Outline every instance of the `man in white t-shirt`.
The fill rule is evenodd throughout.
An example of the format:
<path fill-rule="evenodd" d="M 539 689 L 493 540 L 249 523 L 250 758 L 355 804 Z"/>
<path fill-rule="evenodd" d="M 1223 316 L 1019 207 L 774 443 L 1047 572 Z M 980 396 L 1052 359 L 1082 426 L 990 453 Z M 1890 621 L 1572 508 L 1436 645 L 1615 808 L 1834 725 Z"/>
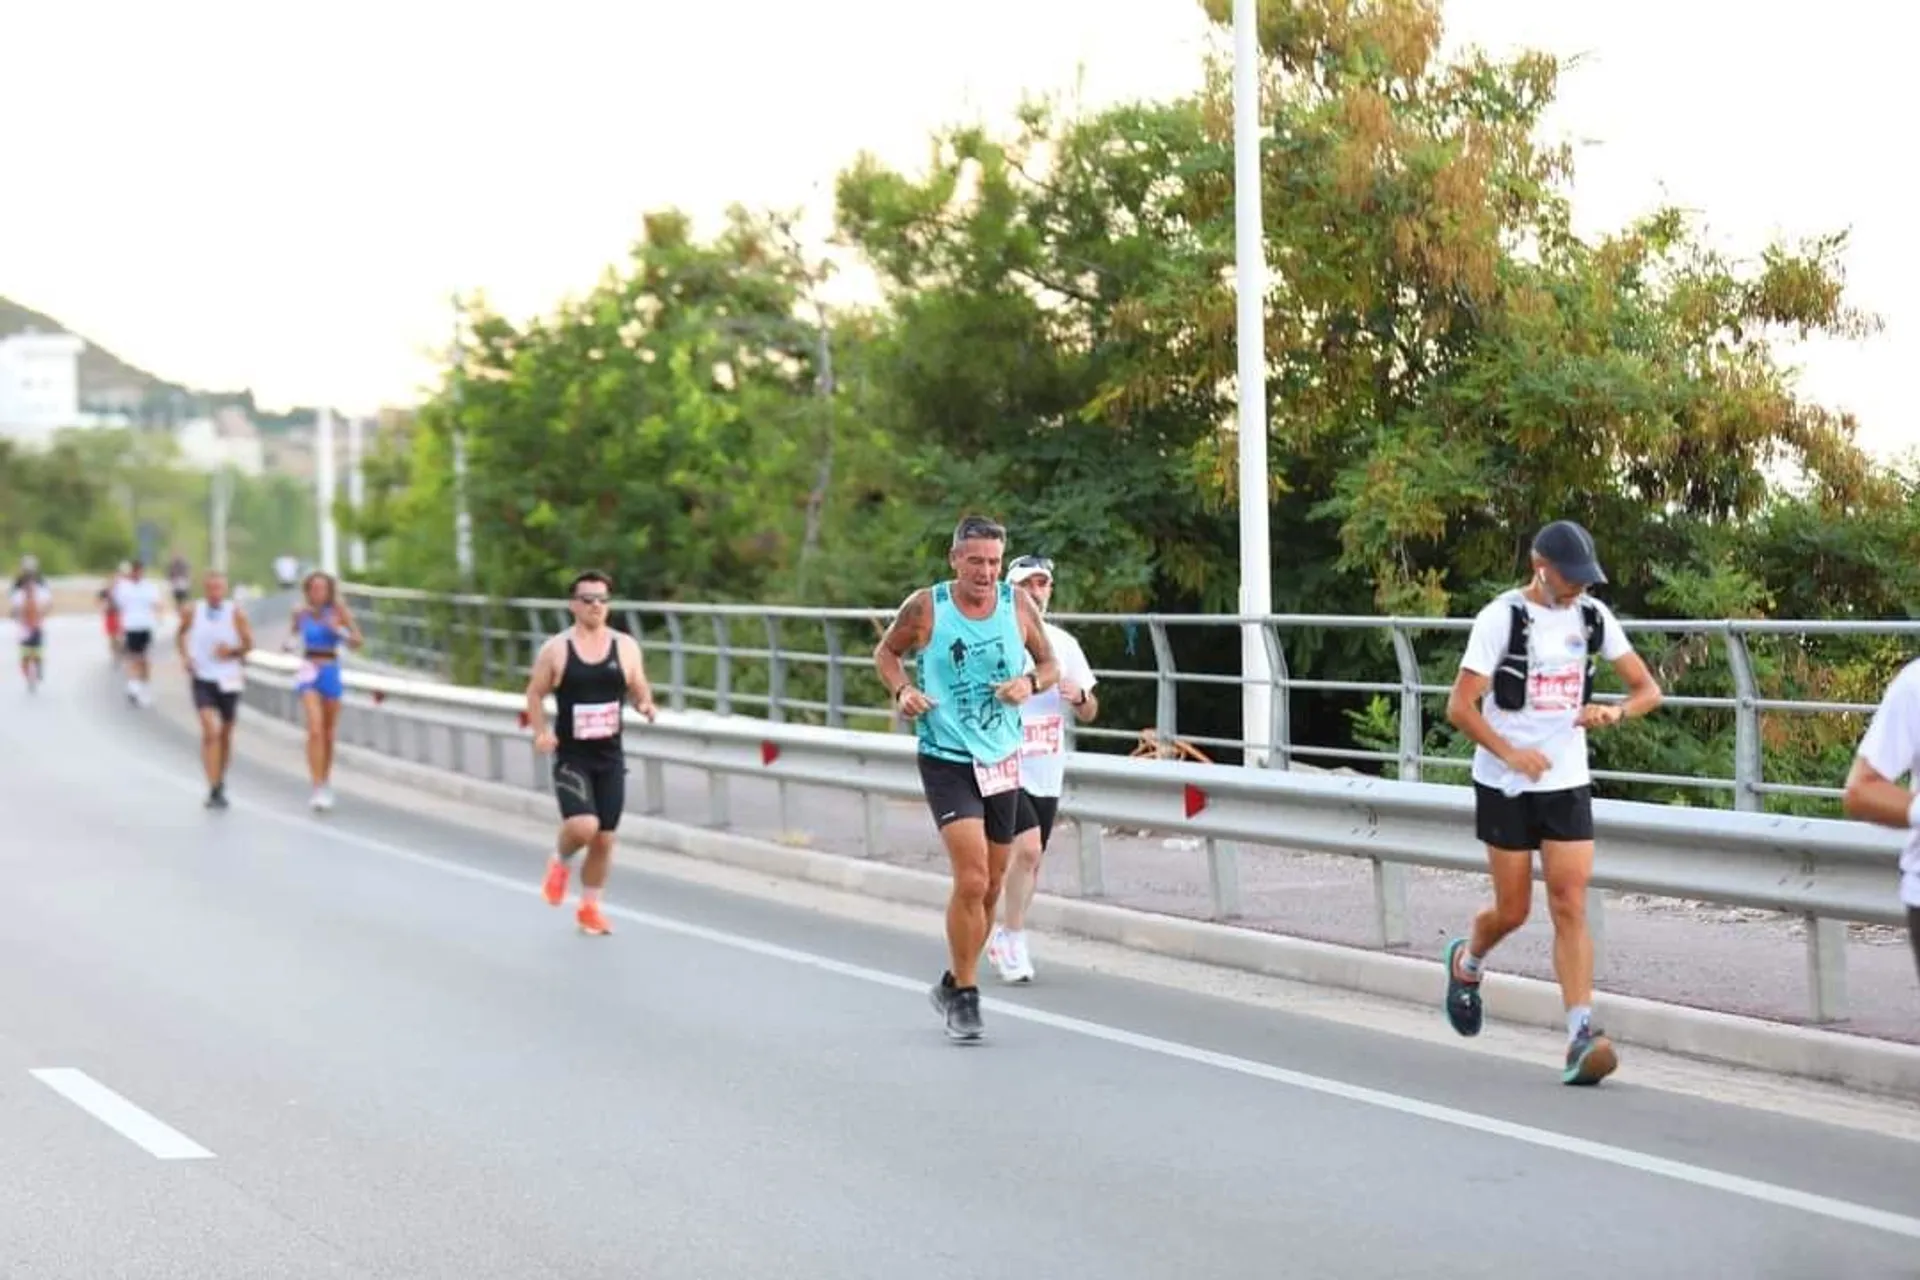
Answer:
<path fill-rule="evenodd" d="M 1015 833 L 1000 908 L 1004 924 L 993 931 L 988 944 L 988 956 L 1004 982 L 1029 983 L 1035 975 L 1026 940 L 1025 919 L 1036 889 L 1040 862 L 1050 839 L 1063 789 L 1067 752 L 1067 712 L 1080 724 L 1092 722 L 1099 710 L 1092 690 L 1097 681 L 1078 642 L 1070 633 L 1044 619 L 1054 588 L 1052 559 L 1027 555 L 1012 561 L 1007 573 L 1008 582 L 1027 593 L 1043 616 L 1043 625 L 1059 664 L 1060 682 L 1022 702 L 1023 742 L 1020 760 L 1020 785 Z M 1025 667 L 1034 666 L 1029 655 Z"/>
<path fill-rule="evenodd" d="M 130 675 L 127 690 L 128 701 L 140 706 L 150 705 L 150 663 L 148 653 L 157 623 L 162 599 L 159 586 L 144 575 L 143 563 L 137 559 L 130 562 L 126 575 L 112 586 L 112 599 L 120 618 Z"/>
<path fill-rule="evenodd" d="M 1532 546 L 1533 577 L 1526 586 L 1503 593 L 1476 616 L 1447 709 L 1449 721 L 1477 744 L 1472 766 L 1477 836 L 1487 848 L 1495 902 L 1476 916 L 1470 937 L 1450 940 L 1445 952 L 1448 980 L 1444 1007 L 1453 1028 L 1463 1036 L 1477 1035 L 1483 1018 L 1479 991 L 1483 961 L 1498 943 L 1527 920 L 1532 900 L 1533 852 L 1539 850 L 1555 937 L 1554 964 L 1568 1014 L 1569 1043 L 1562 1079 L 1567 1084 L 1596 1084 L 1617 1067 L 1617 1051 L 1591 1018 L 1593 955 L 1586 919 L 1586 895 L 1594 857 L 1592 805 L 1586 731 L 1650 713 L 1662 703 L 1662 690 L 1608 608 L 1586 594 L 1588 587 L 1606 582 L 1591 535 L 1577 523 L 1556 520 L 1539 531 Z M 1628 686 L 1626 701 L 1608 706 L 1591 702 L 1593 668 L 1598 657 L 1610 662 Z"/>
<path fill-rule="evenodd" d="M 1910 941 L 1920 969 L 1920 659 L 1907 664 L 1888 685 L 1859 745 L 1843 794 L 1843 810 L 1848 817 L 1910 832 L 1900 859 L 1900 898 L 1907 911 Z M 1917 790 L 1911 791 L 1897 784 L 1901 776 L 1909 776 Z"/>

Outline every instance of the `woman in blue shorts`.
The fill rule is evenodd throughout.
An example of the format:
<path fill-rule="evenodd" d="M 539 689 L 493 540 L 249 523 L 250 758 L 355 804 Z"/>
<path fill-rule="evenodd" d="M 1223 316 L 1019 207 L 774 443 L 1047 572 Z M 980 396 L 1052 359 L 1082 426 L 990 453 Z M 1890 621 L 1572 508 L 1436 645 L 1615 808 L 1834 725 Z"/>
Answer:
<path fill-rule="evenodd" d="M 314 571 L 303 582 L 304 604 L 292 614 L 291 631 L 303 658 L 296 680 L 296 691 L 301 700 L 307 724 L 307 756 L 314 789 L 311 804 L 316 811 L 333 807 L 330 778 L 343 690 L 339 651 L 342 641 L 357 650 L 364 640 L 347 606 L 338 599 L 336 579 L 322 571 Z"/>

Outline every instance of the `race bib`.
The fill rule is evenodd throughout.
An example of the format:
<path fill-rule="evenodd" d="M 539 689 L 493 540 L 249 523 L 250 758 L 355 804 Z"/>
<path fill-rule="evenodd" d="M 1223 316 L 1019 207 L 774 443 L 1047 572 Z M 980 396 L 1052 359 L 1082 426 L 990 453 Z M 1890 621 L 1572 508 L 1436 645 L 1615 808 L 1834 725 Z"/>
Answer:
<path fill-rule="evenodd" d="M 976 761 L 973 766 L 980 793 L 983 797 L 1004 793 L 1017 787 L 1020 779 L 1019 766 L 1020 753 L 1016 752 L 994 765 L 984 765 Z"/>
<path fill-rule="evenodd" d="M 1563 712 L 1580 708 L 1586 674 L 1580 665 L 1533 671 L 1529 678 L 1528 705 L 1531 710 L 1542 712 Z"/>
<path fill-rule="evenodd" d="M 244 676 L 242 672 L 236 671 L 227 671 L 220 674 L 216 682 L 220 692 L 227 694 L 235 694 L 242 691 L 244 684 Z"/>
<path fill-rule="evenodd" d="M 317 682 L 318 670 L 318 665 L 311 661 L 303 661 L 296 673 L 296 685 L 302 685 Z"/>
<path fill-rule="evenodd" d="M 573 708 L 572 735 L 575 740 L 584 741 L 608 739 L 617 735 L 621 724 L 621 704 L 617 702 L 597 704 L 577 705 Z"/>
<path fill-rule="evenodd" d="M 1063 746 L 1064 724 L 1063 717 L 1056 715 L 1036 717 L 1024 724 L 1024 738 L 1020 754 L 1027 757 L 1056 755 L 1061 753 Z"/>

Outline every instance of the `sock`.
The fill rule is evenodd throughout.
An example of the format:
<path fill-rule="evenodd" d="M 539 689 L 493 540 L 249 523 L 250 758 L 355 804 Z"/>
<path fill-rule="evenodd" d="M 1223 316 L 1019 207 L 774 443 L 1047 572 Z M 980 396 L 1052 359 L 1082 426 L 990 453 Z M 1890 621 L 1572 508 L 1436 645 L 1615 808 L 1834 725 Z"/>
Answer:
<path fill-rule="evenodd" d="M 1589 1027 L 1591 1023 L 1591 1008 L 1587 1005 L 1577 1005 L 1568 1010 L 1567 1018 L 1569 1039 L 1576 1039 L 1581 1031 Z"/>
<path fill-rule="evenodd" d="M 581 897 L 583 904 L 597 906 L 601 898 L 601 889 L 589 886 L 583 886 Z"/>
<path fill-rule="evenodd" d="M 1462 948 L 1460 955 L 1460 969 L 1467 977 L 1476 979 L 1481 976 L 1482 962 L 1481 958 L 1476 956 L 1468 948 Z"/>

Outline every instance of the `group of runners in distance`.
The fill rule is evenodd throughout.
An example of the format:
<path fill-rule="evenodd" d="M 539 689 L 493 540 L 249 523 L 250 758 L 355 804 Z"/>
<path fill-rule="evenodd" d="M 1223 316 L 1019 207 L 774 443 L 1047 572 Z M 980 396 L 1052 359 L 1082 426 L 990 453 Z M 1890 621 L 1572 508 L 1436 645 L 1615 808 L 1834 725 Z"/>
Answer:
<path fill-rule="evenodd" d="M 872 652 L 875 669 L 898 716 L 913 725 L 923 795 L 951 865 L 946 966 L 928 994 L 951 1039 L 970 1043 L 984 1036 L 977 971 L 984 958 L 1007 984 L 1036 979 L 1025 924 L 1064 788 L 1073 728 L 1099 715 L 1095 676 L 1077 639 L 1047 619 L 1055 585 L 1053 560 L 1031 554 L 1006 562 L 1007 529 L 987 517 L 967 516 L 954 528 L 947 556 L 952 576 L 908 594 Z M 1595 852 L 1587 735 L 1654 712 L 1664 694 L 1612 611 L 1589 591 L 1606 580 L 1592 536 L 1576 522 L 1556 520 L 1534 535 L 1529 580 L 1496 596 L 1475 617 L 1447 704 L 1448 720 L 1472 740 L 1476 839 L 1485 846 L 1493 899 L 1444 950 L 1444 1014 L 1459 1035 L 1477 1036 L 1483 1023 L 1481 988 L 1490 954 L 1530 916 L 1536 853 L 1554 934 L 1553 963 L 1566 1011 L 1565 1084 L 1595 1085 L 1616 1070 L 1620 1054 L 1595 1018 L 1587 897 Z M 568 586 L 572 625 L 541 644 L 526 684 L 526 716 L 538 751 L 549 755 L 561 824 L 541 882 L 544 901 L 557 908 L 567 899 L 574 858 L 586 850 L 575 922 L 588 935 L 610 934 L 602 903 L 625 803 L 624 707 L 631 705 L 649 723 L 658 714 L 638 640 L 609 626 L 614 587 L 608 574 L 586 570 Z M 1920 967 L 1920 658 L 1893 679 L 1861 742 L 1842 801 L 1846 815 L 1911 832 L 1901 858 L 1900 892 Z M 220 574 L 208 574 L 200 601 L 182 600 L 178 648 L 200 713 L 210 807 L 226 807 L 224 784 L 251 626 Z M 306 713 L 314 809 L 330 808 L 333 742 L 343 690 L 338 654 L 363 638 L 331 575 L 310 574 L 288 630 L 303 658 L 297 685 Z M 128 697 L 145 706 L 146 655 L 158 599 L 136 561 L 103 594 L 139 661 Z M 10 595 L 29 683 L 39 681 L 46 583 L 27 561 Z M 1627 686 L 1623 700 L 1594 702 L 1594 673 L 1605 660 Z"/>

